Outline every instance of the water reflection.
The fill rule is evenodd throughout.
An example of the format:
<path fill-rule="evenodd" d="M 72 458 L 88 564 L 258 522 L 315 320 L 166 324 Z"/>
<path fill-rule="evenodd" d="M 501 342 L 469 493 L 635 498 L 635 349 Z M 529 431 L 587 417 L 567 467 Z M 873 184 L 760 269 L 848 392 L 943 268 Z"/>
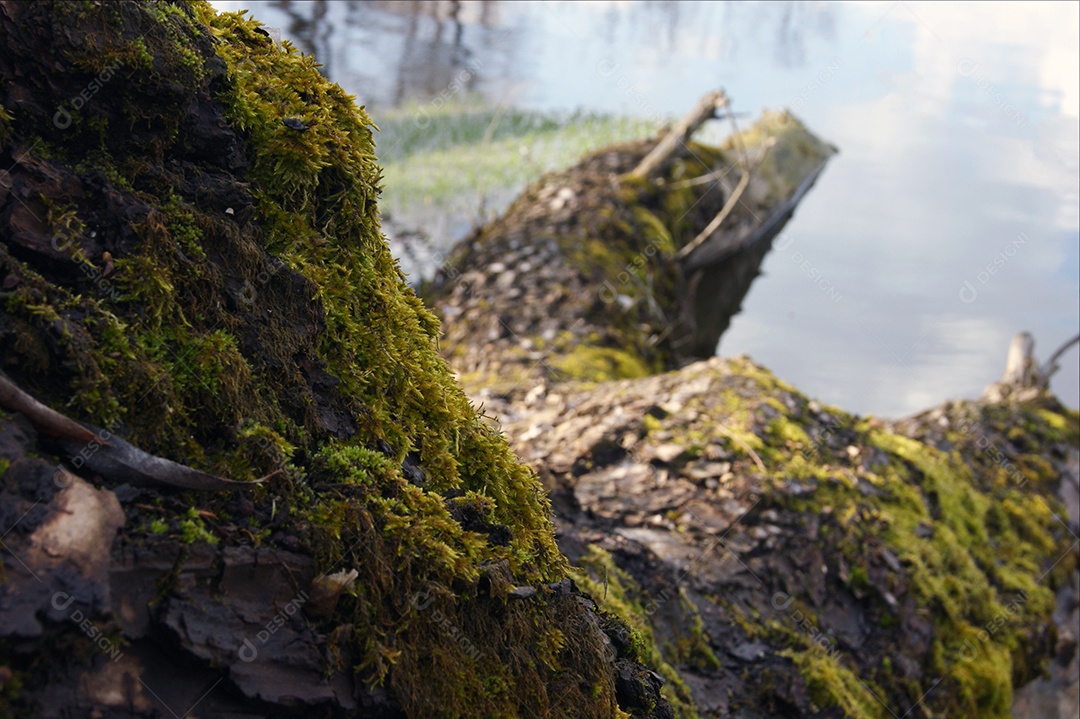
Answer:
<path fill-rule="evenodd" d="M 319 57 L 325 66 L 331 55 L 332 46 L 331 41 L 333 26 L 325 21 L 328 11 L 328 0 L 306 0 L 302 3 L 289 0 L 277 0 L 267 5 L 281 12 L 289 19 L 283 28 L 284 33 L 302 52 Z M 355 4 L 350 0 L 346 3 L 351 9 Z"/>
<path fill-rule="evenodd" d="M 681 2 L 677 0 L 641 0 L 630 13 L 622 2 L 594 2 L 589 10 L 563 2 L 540 4 L 513 3 L 502 0 L 287 0 L 218 0 L 214 5 L 230 10 L 246 7 L 269 25 L 278 26 L 301 51 L 317 56 L 325 74 L 359 96 L 370 107 L 397 107 L 410 100 L 432 100 L 465 75 L 464 91 L 497 103 L 520 95 L 520 86 L 533 69 L 545 25 L 562 26 L 571 43 L 601 41 L 611 50 L 621 45 L 645 48 L 649 57 L 666 56 L 673 59 L 688 49 L 707 57 L 718 56 L 733 60 L 744 52 L 760 58 L 764 48 L 780 67 L 795 68 L 806 63 L 808 38 L 830 39 L 834 30 L 833 9 L 820 3 L 782 2 L 751 4 L 728 2 Z M 737 27 L 739 32 L 699 35 L 698 29 Z M 541 105 L 555 98 L 540 98 Z M 580 32 L 587 26 L 588 38 Z"/>
<path fill-rule="evenodd" d="M 453 83 L 460 83 L 464 92 L 473 93 L 478 89 L 481 66 L 496 67 L 495 63 L 478 61 L 474 44 L 502 55 L 499 65 L 508 66 L 512 58 L 506 56 L 506 49 L 513 47 L 512 32 L 502 32 L 500 46 L 490 47 L 500 15 L 498 1 L 422 0 L 388 1 L 271 0 L 244 4 L 269 23 L 279 22 L 285 35 L 303 52 L 315 55 L 322 64 L 324 74 L 359 94 L 362 102 L 375 106 L 398 106 L 411 99 L 429 99 L 437 96 Z M 481 32 L 466 32 L 468 27 L 479 28 Z M 216 3 L 223 8 L 231 3 Z"/>
<path fill-rule="evenodd" d="M 746 352 L 807 392 L 849 409 L 891 415 L 911 412 L 951 396 L 975 396 L 1000 374 L 1010 338 L 1021 329 L 1033 332 L 1041 357 L 1077 331 L 1080 315 L 1080 222 L 1078 5 L 1074 4 L 833 3 L 623 2 L 275 2 L 214 0 L 223 10 L 245 7 L 326 64 L 325 72 L 368 105 L 376 121 L 407 102 L 431 108 L 476 95 L 492 107 L 509 105 L 547 111 L 583 109 L 655 120 L 684 112 L 704 90 L 723 85 L 739 109 L 755 115 L 761 107 L 791 106 L 809 127 L 842 149 L 788 226 L 789 244 L 771 255 L 720 347 L 726 355 Z M 1080 379 L 1073 352 L 1051 386 L 1074 407 L 1080 400 Z M 996 259 L 1019 237 L 1028 238 L 998 266 Z M 457 229 L 475 215 L 475 210 L 444 223 Z M 841 301 L 828 296 L 814 277 L 827 279 Z M 973 302 L 963 299 L 967 282 L 979 293 Z M 470 151 L 482 157 L 489 147 L 479 142 Z"/>

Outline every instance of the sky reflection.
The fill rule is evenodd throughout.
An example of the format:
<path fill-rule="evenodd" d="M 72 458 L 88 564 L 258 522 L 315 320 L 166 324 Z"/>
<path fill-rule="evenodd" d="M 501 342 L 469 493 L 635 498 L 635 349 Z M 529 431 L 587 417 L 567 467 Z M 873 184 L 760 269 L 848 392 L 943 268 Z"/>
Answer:
<path fill-rule="evenodd" d="M 1078 125 L 1080 114 L 1080 15 L 1076 4 L 1034 3 L 571 3 L 464 2 L 454 16 L 452 3 L 218 2 L 220 8 L 246 7 L 323 60 L 328 74 L 367 105 L 377 121 L 381 109 L 439 97 L 463 68 L 470 68 L 468 91 L 491 101 L 541 109 L 589 109 L 658 119 L 683 113 L 707 89 L 723 85 L 740 110 L 754 114 L 764 107 L 792 107 L 811 129 L 841 149 L 798 210 L 719 347 L 723 354 L 747 353 L 807 393 L 850 410 L 889 416 L 911 413 L 951 397 L 973 397 L 1000 375 L 1010 338 L 1021 329 L 1033 332 L 1041 359 L 1080 329 L 1080 185 Z M 1073 349 L 1052 387 L 1071 406 L 1080 403 L 1080 374 Z"/>

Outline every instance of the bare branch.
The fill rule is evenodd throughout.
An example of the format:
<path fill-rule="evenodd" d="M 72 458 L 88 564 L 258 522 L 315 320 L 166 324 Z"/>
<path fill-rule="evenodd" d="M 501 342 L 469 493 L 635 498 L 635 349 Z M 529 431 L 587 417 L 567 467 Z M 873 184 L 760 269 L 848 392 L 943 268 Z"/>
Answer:
<path fill-rule="evenodd" d="M 728 106 L 729 101 L 723 90 L 708 92 L 700 99 L 691 112 L 666 134 L 639 164 L 629 174 L 629 178 L 646 179 L 662 171 L 672 159 L 684 150 L 687 142 L 696 130 L 707 120 L 715 117 L 717 111 Z"/>
<path fill-rule="evenodd" d="M 27 417 L 38 431 L 52 437 L 64 438 L 83 443 L 97 442 L 107 444 L 92 432 L 73 420 L 40 403 L 20 388 L 2 372 L 0 372 L 0 407 L 20 413 Z"/>
<path fill-rule="evenodd" d="M 114 481 L 146 486 L 166 486 L 199 490 L 230 490 L 260 482 L 277 474 L 280 470 L 253 482 L 240 482 L 215 476 L 148 453 L 106 431 L 83 425 L 40 403 L 20 388 L 4 374 L 0 372 L 0 407 L 23 414 L 40 433 L 50 438 L 63 454 L 94 473 Z"/>
<path fill-rule="evenodd" d="M 1080 333 L 1063 344 L 1056 350 L 1039 370 L 1039 377 L 1044 386 L 1048 387 L 1051 376 L 1060 368 L 1056 361 L 1073 345 L 1080 343 Z"/>

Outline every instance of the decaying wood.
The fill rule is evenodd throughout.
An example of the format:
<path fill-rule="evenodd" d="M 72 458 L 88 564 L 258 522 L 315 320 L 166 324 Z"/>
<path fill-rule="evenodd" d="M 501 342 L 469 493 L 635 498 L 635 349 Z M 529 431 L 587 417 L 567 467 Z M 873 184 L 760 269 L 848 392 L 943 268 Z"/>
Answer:
<path fill-rule="evenodd" d="M 1037 385 L 1037 364 L 1034 358 L 1034 340 L 1029 332 L 1021 332 L 1013 338 L 1008 352 L 1005 372 L 999 382 L 1019 388 L 1033 387 Z"/>
<path fill-rule="evenodd" d="M 4 374 L 0 372 L 0 407 L 23 414 L 39 432 L 48 437 L 78 470 L 84 468 L 112 481 L 148 486 L 165 486 L 198 490 L 228 490 L 264 481 L 278 472 L 252 482 L 239 482 L 212 475 L 145 452 L 107 431 L 79 423 L 39 402 L 20 388 Z"/>
<path fill-rule="evenodd" d="M 1050 379 L 1059 368 L 1057 361 L 1071 346 L 1080 342 L 1080 335 L 1075 336 L 1059 347 L 1043 365 L 1039 365 L 1034 353 L 1035 341 L 1029 332 L 1021 332 L 1016 335 L 1010 343 L 1005 370 L 1000 380 L 990 385 L 984 390 L 983 400 L 993 402 L 1008 400 L 1026 401 L 1048 392 Z"/>
<path fill-rule="evenodd" d="M 714 147 L 702 146 L 701 157 L 684 165 L 671 163 L 659 175 L 640 180 L 628 179 L 644 158 L 657 151 L 656 141 L 643 141 L 610 147 L 589 155 L 571 169 L 544 178 L 525 190 L 508 212 L 456 246 L 446 269 L 421 290 L 443 318 L 444 353 L 478 400 L 498 415 L 511 393 L 527 394 L 530 385 L 583 376 L 607 377 L 626 370 L 624 351 L 648 366 L 672 369 L 715 354 L 717 342 L 758 273 L 770 243 L 836 150 L 812 134 L 790 112 L 766 111 L 756 123 Z M 577 254 L 584 237 L 603 237 L 615 262 Z M 645 219 L 660 221 L 671 237 L 671 250 L 652 240 Z M 532 338 L 544 338 L 545 347 L 546 354 L 539 352 Z M 575 354 L 578 344 L 590 345 L 584 354 Z M 551 242 L 529 240 L 541 237 L 560 238 Z M 675 206 L 690 208 L 673 214 Z"/>
<path fill-rule="evenodd" d="M 708 92 L 700 99 L 691 112 L 666 134 L 629 174 L 631 178 L 644 179 L 660 173 L 677 155 L 684 151 L 688 140 L 704 122 L 716 116 L 717 111 L 727 107 L 729 102 L 723 90 Z"/>
<path fill-rule="evenodd" d="M 749 233 L 718 237 L 713 233 L 711 242 L 703 242 L 692 252 L 680 255 L 683 269 L 687 273 L 716 264 L 759 243 L 770 239 L 776 235 L 823 171 L 827 161 L 823 161 L 814 171 L 807 175 L 788 199 L 777 206 L 766 219 L 755 226 Z"/>
<path fill-rule="evenodd" d="M 736 125 L 734 114 L 729 113 L 732 129 L 732 137 L 739 145 L 742 174 L 736 187 L 730 194 L 725 204 L 709 224 L 695 236 L 695 238 L 680 249 L 677 256 L 680 260 L 684 260 L 695 250 L 709 239 L 721 226 L 731 213 L 742 196 L 749 184 L 752 174 L 747 149 L 742 143 L 740 134 Z M 775 142 L 775 138 L 771 138 L 769 143 L 764 146 L 766 156 Z M 764 161 L 763 155 L 759 163 Z"/>

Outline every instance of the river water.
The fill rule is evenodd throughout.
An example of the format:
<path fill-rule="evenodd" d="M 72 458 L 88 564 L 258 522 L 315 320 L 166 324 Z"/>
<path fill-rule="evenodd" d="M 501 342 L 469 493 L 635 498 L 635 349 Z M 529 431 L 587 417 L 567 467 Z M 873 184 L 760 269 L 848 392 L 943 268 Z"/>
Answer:
<path fill-rule="evenodd" d="M 724 355 L 746 353 L 805 392 L 844 409 L 883 416 L 905 415 L 951 398 L 976 396 L 1001 374 L 1010 338 L 1021 329 L 1033 333 L 1040 360 L 1080 329 L 1080 139 L 1080 47 L 1078 4 L 825 3 L 561 2 L 214 1 L 219 10 L 244 8 L 325 64 L 324 72 L 358 98 L 375 119 L 400 107 L 436 108 L 461 93 L 500 105 L 547 111 L 583 110 L 657 120 L 683 114 L 705 90 L 723 86 L 747 120 L 766 107 L 789 107 L 817 134 L 841 148 L 783 233 L 718 350 Z M 1076 348 L 1067 353 L 1051 387 L 1074 408 L 1080 401 Z"/>

